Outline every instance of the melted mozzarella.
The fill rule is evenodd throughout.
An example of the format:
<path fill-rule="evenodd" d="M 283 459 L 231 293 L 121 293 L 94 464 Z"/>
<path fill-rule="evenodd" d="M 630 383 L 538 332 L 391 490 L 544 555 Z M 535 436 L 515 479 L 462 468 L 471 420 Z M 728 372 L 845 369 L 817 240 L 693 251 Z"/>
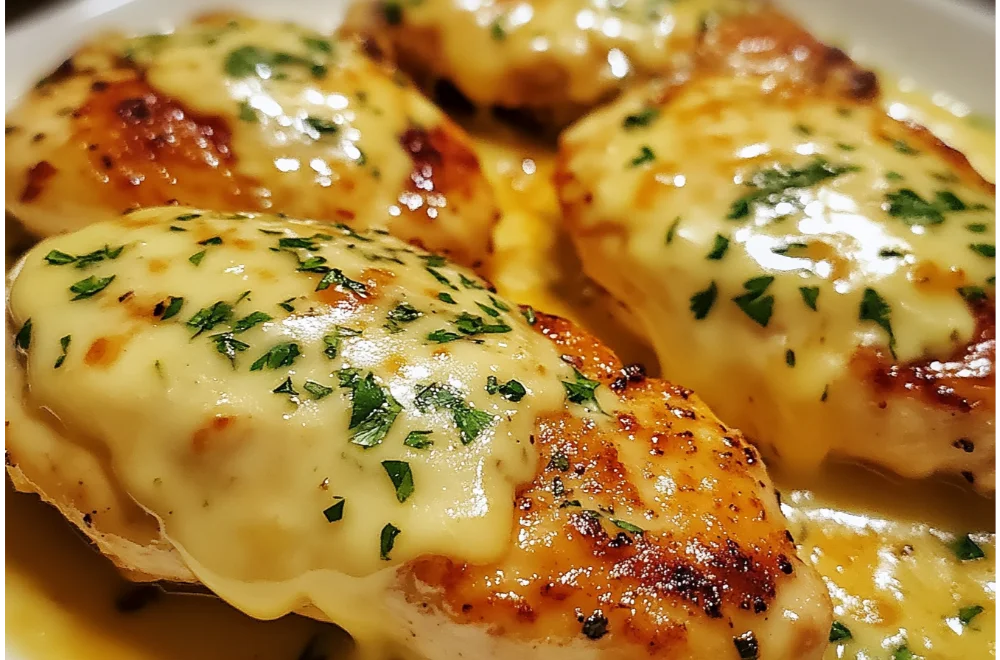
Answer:
<path fill-rule="evenodd" d="M 832 450 L 880 462 L 913 477 L 938 469 L 974 470 L 982 488 L 992 488 L 991 403 L 975 392 L 967 404 L 980 411 L 969 423 L 945 410 L 932 423 L 920 419 L 924 404 L 915 398 L 900 402 L 892 422 L 858 415 L 872 404 L 854 376 L 859 354 L 875 352 L 900 364 L 937 359 L 928 370 L 949 370 L 948 361 L 965 346 L 982 341 L 966 295 L 992 296 L 994 215 L 993 189 L 965 164 L 946 158 L 932 137 L 892 121 L 875 105 L 859 105 L 821 97 L 786 99 L 762 92 L 756 80 L 706 77 L 667 92 L 651 86 L 577 124 L 564 137 L 563 201 L 571 206 L 571 228 L 588 272 L 630 308 L 655 346 L 665 375 L 696 387 L 727 418 L 792 464 L 814 465 Z M 970 362 L 960 377 L 988 380 L 993 372 L 990 359 Z M 982 441 L 980 455 L 969 458 L 952 446 L 963 435 Z M 926 437 L 935 441 L 935 452 L 916 451 Z M 848 430 L 839 421 L 853 415 L 859 425 Z M 630 117 L 645 117 L 644 124 L 627 126 Z M 676 350 L 693 341 L 697 350 Z M 607 266 L 628 260 L 629 268 Z M 807 427 L 810 441 L 800 440 Z"/>
<path fill-rule="evenodd" d="M 427 0 L 417 3 L 358 3 L 354 13 L 378 12 L 376 31 L 388 34 L 399 53 L 397 59 L 401 68 L 449 80 L 476 104 L 564 110 L 568 107 L 593 105 L 619 92 L 627 81 L 658 75 L 683 65 L 690 53 L 690 45 L 708 15 L 719 11 L 732 12 L 746 5 L 728 0 L 652 0 L 540 2 L 503 3 L 491 0 L 460 4 L 445 0 Z M 363 29 L 372 19 L 367 16 L 355 20 Z"/>
<path fill-rule="evenodd" d="M 243 610 L 272 619 L 307 601 L 364 638 L 364 621 L 379 616 L 343 594 L 382 589 L 392 576 L 387 568 L 428 553 L 481 563 L 498 559 L 510 542 L 515 489 L 536 474 L 536 454 L 529 440 L 537 416 L 564 408 L 563 380 L 573 376 L 550 342 L 529 327 L 515 307 L 490 294 L 481 280 L 386 236 L 264 216 L 244 217 L 173 208 L 142 211 L 38 244 L 21 261 L 9 295 L 14 327 L 32 320 L 27 362 L 28 409 L 45 409 L 63 434 L 99 453 L 108 453 L 123 490 L 161 521 L 162 528 L 199 579 Z M 83 255 L 109 246 L 113 256 L 81 269 L 73 263 L 56 265 L 60 254 Z M 395 488 L 385 461 L 407 464 L 413 485 Z M 94 295 L 75 300 L 74 282 L 114 279 Z M 323 261 L 332 268 L 329 288 L 322 288 L 323 273 L 296 270 L 303 260 Z M 361 425 L 351 420 L 374 394 L 356 383 L 366 380 L 382 396 Z M 524 388 L 523 399 L 486 386 L 495 378 L 501 386 L 515 380 Z M 198 318 L 214 308 L 220 321 L 199 333 Z M 388 523 L 400 530 L 390 552 L 382 538 Z M 324 512 L 342 501 L 342 518 L 329 523 Z M 427 339 L 434 332 L 451 333 L 444 344 Z M 178 298 L 184 300 L 176 314 L 167 312 Z M 11 450 L 31 452 L 28 441 Z"/>

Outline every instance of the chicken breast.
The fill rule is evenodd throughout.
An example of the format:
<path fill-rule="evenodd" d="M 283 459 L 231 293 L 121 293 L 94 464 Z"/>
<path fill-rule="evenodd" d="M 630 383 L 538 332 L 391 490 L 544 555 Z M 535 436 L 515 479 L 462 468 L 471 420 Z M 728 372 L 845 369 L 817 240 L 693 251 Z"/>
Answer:
<path fill-rule="evenodd" d="M 467 135 L 390 68 L 370 60 L 353 40 L 335 40 L 289 23 L 267 22 L 231 15 L 213 15 L 169 33 L 134 38 L 106 35 L 89 43 L 36 86 L 6 118 L 6 209 L 40 237 L 67 231 L 129 208 L 178 203 L 235 211 L 271 210 L 366 228 L 373 217 L 399 237 L 447 254 L 466 264 L 476 264 L 487 255 L 498 208 Z"/>
<path fill-rule="evenodd" d="M 995 488 L 995 191 L 961 156 L 919 126 L 894 121 L 879 107 L 876 77 L 787 23 L 771 22 L 740 31 L 723 29 L 705 36 L 697 74 L 683 85 L 650 85 L 581 121 L 562 136 L 557 178 L 566 219 L 588 274 L 621 300 L 656 347 L 664 376 L 693 386 L 727 423 L 738 425 L 770 458 L 795 468 L 813 468 L 828 456 L 864 461 L 915 478 L 938 472 L 959 474 L 985 492 Z"/>
<path fill-rule="evenodd" d="M 561 125 L 614 96 L 634 81 L 679 72 L 689 66 L 693 45 L 706 24 L 758 7 L 761 3 L 744 0 L 619 0 L 611 3 L 588 0 L 458 3 L 447 0 L 424 0 L 414 3 L 391 0 L 368 0 L 357 3 L 347 17 L 346 30 L 361 33 L 381 44 L 390 57 L 429 89 L 443 82 L 440 91 L 447 100 L 457 91 L 465 101 L 481 107 L 495 106 L 523 111 L 547 124 Z"/>
<path fill-rule="evenodd" d="M 623 366 L 600 342 L 565 321 L 505 302 L 472 272 L 378 232 L 357 233 L 308 221 L 163 208 L 143 210 L 44 241 L 29 251 L 12 274 L 8 305 L 12 335 L 7 358 L 7 466 L 14 484 L 51 502 L 133 579 L 199 582 L 250 615 L 269 619 L 294 610 L 344 626 L 372 658 L 388 653 L 435 659 L 477 657 L 803 659 L 822 657 L 830 625 L 830 606 L 822 580 L 799 560 L 760 455 L 687 389 L 646 377 L 639 365 Z"/>

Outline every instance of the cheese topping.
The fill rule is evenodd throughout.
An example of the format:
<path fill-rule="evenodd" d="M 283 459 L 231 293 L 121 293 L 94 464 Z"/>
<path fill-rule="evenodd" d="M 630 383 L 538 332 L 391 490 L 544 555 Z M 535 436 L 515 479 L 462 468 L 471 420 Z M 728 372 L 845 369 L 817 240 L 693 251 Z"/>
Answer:
<path fill-rule="evenodd" d="M 426 0 L 414 3 L 382 2 L 382 20 L 389 26 L 403 26 L 415 32 L 413 38 L 425 37 L 430 30 L 435 37 L 427 44 L 403 43 L 404 48 L 418 50 L 432 44 L 441 50 L 429 61 L 440 77 L 451 79 L 465 95 L 478 104 L 534 105 L 555 94 L 564 94 L 567 101 L 585 105 L 599 102 L 621 86 L 623 79 L 666 72 L 683 61 L 687 50 L 677 45 L 693 38 L 710 12 L 731 11 L 743 4 L 726 0 L 611 0 L 579 0 L 568 2 L 530 2 L 510 3 L 486 0 L 457 4 L 448 0 Z M 544 71 L 554 63 L 561 69 L 556 73 Z"/>
<path fill-rule="evenodd" d="M 985 297 L 994 284 L 994 199 L 991 189 L 931 151 L 903 127 L 882 116 L 878 107 L 837 105 L 823 99 L 783 103 L 759 92 L 754 81 L 708 80 L 692 83 L 662 110 L 640 95 L 575 128 L 568 143 L 589 145 L 571 168 L 596 184 L 593 209 L 583 220 L 582 234 L 597 232 L 608 218 L 622 224 L 623 247 L 635 262 L 627 277 L 636 296 L 623 301 L 638 313 L 667 305 L 688 311 L 677 319 L 645 318 L 652 334 L 697 328 L 712 346 L 755 346 L 752 354 L 743 356 L 811 399 L 819 399 L 825 387 L 845 370 L 860 346 L 875 346 L 903 362 L 929 356 L 946 357 L 972 339 L 975 324 L 968 302 Z M 601 167 L 600 177 L 589 176 L 594 167 Z"/>
<path fill-rule="evenodd" d="M 379 181 L 406 181 L 414 165 L 398 139 L 412 126 L 429 127 L 441 122 L 441 113 L 400 80 L 394 80 L 348 41 L 332 41 L 299 26 L 241 18 L 223 23 L 194 23 L 168 35 L 153 35 L 129 40 L 123 48 L 144 71 L 150 85 L 170 97 L 182 99 L 188 108 L 203 115 L 228 118 L 232 133 L 233 152 L 240 156 L 239 171 L 282 191 L 294 191 L 299 215 L 317 215 L 331 187 L 344 197 L 343 207 L 354 208 L 347 200 L 363 200 L 375 207 L 390 209 L 390 216 L 398 216 L 411 199 L 396 196 L 397 190 Z M 429 218 L 436 218 L 443 199 L 425 209 Z M 278 192 L 261 190 L 263 199 Z M 412 201 L 419 207 L 424 202 L 415 195 Z M 359 168 L 368 176 L 356 176 Z"/>
<path fill-rule="evenodd" d="M 20 348 L 27 353 L 28 404 L 52 411 L 68 437 L 109 456 L 126 492 L 161 520 L 165 534 L 180 548 L 199 578 L 244 609 L 271 618 L 294 608 L 304 594 L 342 594 L 329 583 L 340 575 L 365 576 L 421 555 L 439 555 L 472 562 L 494 562 L 511 542 L 515 488 L 534 477 L 537 457 L 531 442 L 536 417 L 567 406 L 562 381 L 574 382 L 574 373 L 549 341 L 531 329 L 517 308 L 494 294 L 472 273 L 379 233 L 357 234 L 346 228 L 265 216 L 226 215 L 181 208 L 141 211 L 38 244 L 21 262 L 10 292 L 10 312 Z M 283 597 L 242 603 L 239 589 L 225 584 L 282 591 Z M 327 613 L 339 623 L 341 611 Z"/>

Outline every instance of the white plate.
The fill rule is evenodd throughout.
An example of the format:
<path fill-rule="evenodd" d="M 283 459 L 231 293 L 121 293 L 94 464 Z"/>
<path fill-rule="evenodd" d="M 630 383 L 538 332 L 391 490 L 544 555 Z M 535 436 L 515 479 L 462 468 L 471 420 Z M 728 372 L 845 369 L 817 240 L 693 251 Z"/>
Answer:
<path fill-rule="evenodd" d="M 804 22 L 816 35 L 844 47 L 860 61 L 913 79 L 923 89 L 940 91 L 967 104 L 974 112 L 995 116 L 995 18 L 986 5 L 959 0 L 777 0 L 780 5 Z M 343 17 L 346 0 L 172 0 L 78 0 L 35 15 L 8 31 L 5 42 L 6 64 L 5 108 L 10 106 L 22 93 L 74 51 L 75 47 L 99 30 L 115 28 L 136 32 L 164 31 L 195 14 L 218 9 L 236 9 L 247 14 L 297 21 L 319 30 L 333 30 Z M 6 657 L 15 660 L 19 657 L 8 647 Z"/>

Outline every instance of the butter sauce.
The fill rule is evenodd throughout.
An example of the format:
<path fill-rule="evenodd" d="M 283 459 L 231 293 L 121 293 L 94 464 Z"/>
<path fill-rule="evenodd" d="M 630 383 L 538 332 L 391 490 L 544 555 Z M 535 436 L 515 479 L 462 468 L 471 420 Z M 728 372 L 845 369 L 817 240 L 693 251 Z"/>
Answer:
<path fill-rule="evenodd" d="M 856 642 L 832 645 L 826 657 L 868 660 L 891 657 L 905 627 L 912 652 L 928 657 L 962 659 L 995 656 L 993 502 L 936 482 L 886 481 L 854 469 L 837 469 L 818 480 L 803 484 L 776 474 L 776 481 L 785 488 L 784 508 L 803 555 L 827 576 L 835 602 L 837 619 L 849 627 Z M 121 613 L 113 603 L 126 587 L 107 561 L 84 547 L 57 513 L 34 497 L 8 492 L 5 497 L 8 537 L 6 569 L 8 645 L 30 658 L 57 657 L 165 660 L 169 658 L 294 658 L 304 651 L 316 635 L 332 635 L 331 649 L 346 649 L 334 627 L 291 616 L 269 622 L 253 621 L 214 599 L 175 594 L 161 597 L 137 612 Z M 627 359 L 641 359 L 655 365 L 648 349 L 633 340 L 606 311 L 594 289 L 585 286 L 558 223 L 558 211 L 548 182 L 552 167 L 549 153 L 492 129 L 480 150 L 507 213 L 497 232 L 498 255 L 492 278 L 505 296 L 571 317 L 598 331 Z M 954 118 L 919 95 L 904 98 L 909 112 L 926 113 L 956 132 L 954 144 L 987 174 L 984 163 L 992 165 L 993 133 Z M 935 533 L 959 534 L 976 530 L 988 559 L 977 562 L 957 562 Z M 955 607 L 978 603 L 986 609 L 969 628 L 955 628 Z"/>

